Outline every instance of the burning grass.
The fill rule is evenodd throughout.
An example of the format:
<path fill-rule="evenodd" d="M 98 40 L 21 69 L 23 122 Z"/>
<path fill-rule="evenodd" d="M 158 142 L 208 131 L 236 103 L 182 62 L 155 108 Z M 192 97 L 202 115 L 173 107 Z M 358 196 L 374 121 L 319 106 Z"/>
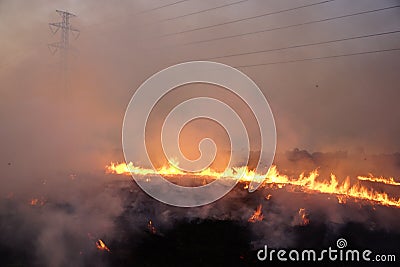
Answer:
<path fill-rule="evenodd" d="M 370 203 L 400 208 L 400 198 L 391 197 L 385 192 L 380 192 L 362 185 L 359 181 L 367 180 L 374 183 L 383 183 L 393 185 L 399 184 L 392 178 L 387 179 L 382 177 L 378 178 L 358 176 L 358 182 L 351 184 L 350 177 L 347 177 L 340 183 L 335 174 L 331 174 L 329 179 L 324 179 L 319 175 L 318 168 L 312 171 L 307 175 L 303 172 L 297 177 L 290 177 L 279 172 L 276 166 L 272 166 L 267 175 L 262 175 L 255 173 L 246 167 L 241 167 L 229 169 L 222 173 L 214 171 L 209 168 L 197 173 L 188 174 L 172 166 L 165 166 L 157 170 L 142 168 L 131 163 L 127 164 L 123 163 L 111 163 L 106 169 L 106 173 L 111 173 L 125 175 L 134 175 L 137 177 L 143 177 L 146 181 L 151 182 L 150 176 L 159 174 L 168 178 L 182 178 L 186 177 L 199 178 L 204 181 L 205 177 L 212 179 L 237 179 L 241 182 L 245 182 L 245 189 L 249 185 L 246 183 L 254 179 L 263 183 L 263 187 L 271 184 L 276 184 L 280 188 L 289 185 L 297 187 L 302 191 L 308 193 L 320 193 L 336 195 L 340 203 L 345 203 L 348 198 L 365 201 Z"/>

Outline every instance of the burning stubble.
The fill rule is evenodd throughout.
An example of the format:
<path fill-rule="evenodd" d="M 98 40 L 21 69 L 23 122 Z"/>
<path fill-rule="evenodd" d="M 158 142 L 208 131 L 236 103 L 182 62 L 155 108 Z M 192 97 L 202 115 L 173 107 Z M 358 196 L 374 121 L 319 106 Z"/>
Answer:
<path fill-rule="evenodd" d="M 380 192 L 362 185 L 359 182 L 351 185 L 350 177 L 347 177 L 340 183 L 335 174 L 331 174 L 328 179 L 320 179 L 318 169 L 312 171 L 308 174 L 302 173 L 297 177 L 290 177 L 279 173 L 276 166 L 272 166 L 266 176 L 254 175 L 258 181 L 262 182 L 262 186 L 273 187 L 278 184 L 278 187 L 289 186 L 289 190 L 296 190 L 296 188 L 304 192 L 329 194 L 337 197 L 340 203 L 345 203 L 345 199 L 350 198 L 356 200 L 371 202 L 372 205 L 377 204 L 387 206 L 392 206 L 400 208 L 400 198 L 391 197 L 385 192 Z M 253 172 L 246 167 L 233 168 L 224 172 L 217 172 L 209 168 L 199 173 L 189 174 L 170 166 L 164 166 L 158 170 L 146 169 L 136 166 L 131 163 L 127 164 L 123 163 L 119 164 L 112 163 L 106 167 L 106 173 L 114 173 L 126 175 L 134 175 L 138 177 L 150 177 L 159 174 L 166 177 L 172 178 L 187 177 L 194 176 L 194 179 L 200 178 L 217 179 L 236 179 L 240 182 L 245 183 L 250 182 L 253 178 Z M 393 179 L 379 178 L 381 179 L 368 179 L 368 181 L 375 183 L 382 183 L 392 185 L 396 185 Z M 148 182 L 151 183 L 151 179 L 149 179 Z M 366 180 L 360 179 L 359 175 L 358 180 Z M 245 175 L 241 175 L 244 171 Z"/>
<path fill-rule="evenodd" d="M 276 173 L 268 177 L 260 190 L 252 194 L 243 189 L 248 183 L 244 181 L 228 195 L 216 203 L 192 210 L 174 208 L 161 204 L 147 196 L 125 175 L 103 174 L 103 166 L 122 159 L 120 131 L 124 109 L 135 88 L 147 77 L 174 62 L 229 54 L 228 50 L 242 53 L 244 48 L 264 49 L 308 42 L 311 35 L 320 41 L 330 39 L 332 34 L 347 30 L 343 35 L 378 30 L 398 24 L 398 9 L 342 21 L 279 33 L 261 34 L 255 38 L 244 38 L 173 50 L 149 55 L 143 49 L 147 47 L 166 47 L 181 40 L 180 36 L 154 40 L 143 38 L 148 35 L 163 34 L 184 30 L 189 25 L 220 23 L 224 19 L 233 20 L 242 15 L 293 7 L 291 2 L 247 1 L 246 6 L 209 14 L 205 17 L 190 17 L 161 26 L 153 24 L 153 32 L 141 26 L 172 15 L 168 13 L 185 14 L 205 5 L 205 1 L 172 7 L 132 18 L 132 13 L 156 7 L 151 1 L 121 2 L 117 5 L 102 1 L 76 1 L 62 4 L 58 1 L 4 1 L 0 2 L 0 30 L 2 34 L 0 77 L 1 81 L 0 114 L 1 169 L 0 196 L 0 265 L 51 266 L 121 266 L 121 262 L 138 266 L 153 263 L 174 265 L 170 256 L 192 255 L 196 260 L 201 248 L 205 259 L 219 257 L 211 251 L 226 246 L 236 252 L 218 262 L 220 266 L 241 261 L 251 264 L 255 256 L 250 251 L 265 244 L 275 247 L 319 247 L 345 234 L 354 238 L 348 242 L 362 247 L 366 243 L 390 250 L 399 245 L 399 210 L 397 206 L 399 194 L 400 154 L 372 155 L 368 153 L 391 153 L 400 149 L 399 124 L 398 56 L 390 54 L 321 62 L 276 65 L 272 68 L 249 68 L 245 70 L 260 86 L 269 100 L 276 118 L 278 133 L 278 152 L 282 153 L 296 146 L 319 152 L 292 150 L 276 159 Z M 48 22 L 59 19 L 54 10 L 65 7 L 79 16 L 73 23 L 84 33 L 74 44 L 80 53 L 71 59 L 70 90 L 66 91 L 60 83 L 56 56 L 51 56 L 45 45 L 55 38 L 48 34 Z M 306 21 L 312 16 L 342 15 L 351 10 L 365 10 L 372 6 L 380 8 L 383 2 L 365 3 L 335 1 L 331 14 L 324 13 L 330 8 L 303 9 L 301 13 L 271 16 L 250 23 L 251 27 L 263 29 L 265 24 L 280 26 L 297 21 Z M 215 29 L 217 35 L 234 34 L 250 30 L 245 27 Z M 208 182 L 220 176 L 220 168 L 216 167 L 197 179 Z M 192 41 L 213 38 L 208 31 L 184 36 Z M 324 55 L 334 48 L 299 51 L 299 58 L 305 54 Z M 264 219 L 253 223 L 247 222 L 260 205 Z M 266 54 L 255 59 L 266 63 L 282 57 Z M 158 262 L 146 252 L 158 247 L 162 253 Z M 391 38 L 371 45 L 397 44 L 399 39 Z M 196 252 L 185 249 L 173 240 L 182 240 Z M 95 244 L 100 241 L 112 251 L 99 250 Z M 364 42 L 353 45 L 356 51 L 368 45 Z M 165 167 L 166 174 L 172 173 L 161 159 L 159 167 Z M 187 147 L 186 154 L 196 157 L 195 151 Z M 337 150 L 349 151 L 357 154 L 351 157 Z M 171 177 L 189 181 L 181 173 Z M 234 64 L 243 63 L 232 58 L 225 62 Z M 149 228 L 150 219 L 156 230 L 155 235 Z M 150 167 L 134 164 L 141 171 Z M 151 171 L 142 177 L 151 181 Z M 126 172 L 125 165 L 114 165 Z M 303 224 L 303 214 L 310 223 Z M 224 237 L 233 237 L 226 243 Z M 176 249 L 165 250 L 165 246 Z"/>
<path fill-rule="evenodd" d="M 398 186 L 379 181 L 370 181 L 358 180 L 356 174 L 350 183 L 363 183 L 361 187 L 346 186 L 346 179 L 337 178 L 337 184 L 316 174 L 325 172 L 323 167 L 302 175 L 281 174 L 278 170 L 278 166 L 273 167 L 259 190 L 251 194 L 243 187 L 249 183 L 245 179 L 239 181 L 239 185 L 230 193 L 219 201 L 206 206 L 190 209 L 183 209 L 162 204 L 146 195 L 131 181 L 129 170 L 133 171 L 135 175 L 151 182 L 155 171 L 130 164 L 112 164 L 106 167 L 107 174 L 82 174 L 61 176 L 57 179 L 48 179 L 22 194 L 18 192 L 8 192 L 1 203 L 2 231 L 0 242 L 4 253 L 18 247 L 17 255 L 27 255 L 26 262 L 36 262 L 40 265 L 54 266 L 73 263 L 76 267 L 94 263 L 98 266 L 107 266 L 124 259 L 131 263 L 155 260 L 148 257 L 141 247 L 154 247 L 156 242 L 172 245 L 177 235 L 184 234 L 187 244 L 209 247 L 204 253 L 210 255 L 213 245 L 204 239 L 191 240 L 187 229 L 200 229 L 206 224 L 205 232 L 218 228 L 219 223 L 225 223 L 237 232 L 231 242 L 238 242 L 237 254 L 232 255 L 235 260 L 250 261 L 256 257 L 251 252 L 265 244 L 274 247 L 318 246 L 330 238 L 334 239 L 349 232 L 362 231 L 363 238 L 373 238 L 377 246 L 381 246 L 384 238 L 389 248 L 399 239 L 397 215 L 399 211 L 395 197 Z M 160 172 L 173 178 L 180 177 L 181 180 L 226 179 L 235 179 L 233 171 L 230 178 L 210 169 L 198 176 L 188 176 L 165 166 Z M 283 160 L 278 158 L 282 170 L 293 170 L 297 164 L 283 165 Z M 390 198 L 378 198 L 375 194 L 383 194 L 390 191 Z M 337 160 L 327 161 L 326 157 L 323 165 L 337 164 Z M 4 256 L 5 262 L 15 262 L 14 258 Z M 316 238 L 316 231 L 329 233 Z M 239 233 L 244 235 L 246 241 L 238 241 Z M 357 244 L 358 240 L 350 237 L 348 241 Z M 383 234 L 386 230 L 390 231 L 391 237 Z M 180 256 L 180 251 L 170 252 Z M 57 188 L 64 188 L 61 195 Z M 23 221 L 29 221 L 29 227 Z M 129 255 L 137 255 L 133 259 Z M 219 236 L 221 242 L 225 239 Z"/>

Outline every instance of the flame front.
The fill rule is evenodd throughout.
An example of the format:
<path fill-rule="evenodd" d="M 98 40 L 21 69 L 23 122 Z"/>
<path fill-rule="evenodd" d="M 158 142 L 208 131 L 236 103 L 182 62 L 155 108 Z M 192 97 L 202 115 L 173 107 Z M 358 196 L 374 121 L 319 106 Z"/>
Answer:
<path fill-rule="evenodd" d="M 378 183 L 381 183 L 389 185 L 400 186 L 400 182 L 396 182 L 393 177 L 388 178 L 382 177 L 373 177 L 373 176 L 371 173 L 369 177 L 363 176 L 357 176 L 358 180 L 367 181 Z"/>
<path fill-rule="evenodd" d="M 330 175 L 330 180 L 326 181 L 322 181 L 316 180 L 319 176 L 318 170 L 314 170 L 306 177 L 303 172 L 297 179 L 292 179 L 285 175 L 280 175 L 276 167 L 277 166 L 272 166 L 266 178 L 265 183 L 274 183 L 287 184 L 301 187 L 304 191 L 308 192 L 313 191 L 321 193 L 334 194 L 339 196 L 342 204 L 345 198 L 354 198 L 354 199 L 370 201 L 382 205 L 389 206 L 400 207 L 400 199 L 390 198 L 386 192 L 378 192 L 365 187 L 358 183 L 351 185 L 350 181 L 350 177 L 348 177 L 341 183 L 339 183 L 337 177 L 333 174 Z"/>
<path fill-rule="evenodd" d="M 112 163 L 106 167 L 106 173 L 111 173 L 127 175 L 145 176 L 160 175 L 168 177 L 178 176 L 205 177 L 209 177 L 215 179 L 225 178 L 232 179 L 237 179 L 242 182 L 249 182 L 253 180 L 264 183 L 261 185 L 276 184 L 280 189 L 286 185 L 290 185 L 298 187 L 304 192 L 316 192 L 336 195 L 338 199 L 339 203 L 345 203 L 348 198 L 352 198 L 358 200 L 362 200 L 386 206 L 392 206 L 400 208 L 400 198 L 397 199 L 389 196 L 386 192 L 378 192 L 373 189 L 365 187 L 358 182 L 352 185 L 348 176 L 341 184 L 335 175 L 331 174 L 328 180 L 319 180 L 319 174 L 317 169 L 306 175 L 302 173 L 297 178 L 293 178 L 286 175 L 280 174 L 276 166 L 271 166 L 267 175 L 260 175 L 251 170 L 248 170 L 247 166 L 229 169 L 222 173 L 214 171 L 209 168 L 197 173 L 191 173 L 189 174 L 171 166 L 165 166 L 157 170 L 143 168 L 135 166 L 131 163 L 127 164 L 123 163 L 119 164 Z M 396 185 L 400 184 L 392 178 L 387 179 L 382 177 L 378 178 L 358 176 L 358 180 L 367 180 L 373 182 L 378 182 L 392 185 Z"/>
<path fill-rule="evenodd" d="M 200 172 L 188 173 L 177 168 L 173 166 L 164 166 L 158 169 L 158 170 L 142 168 L 137 166 L 134 166 L 131 161 L 129 164 L 124 163 L 112 163 L 106 167 L 106 173 L 110 174 L 114 173 L 115 174 L 133 175 L 144 176 L 158 175 L 167 176 L 180 176 L 209 177 L 216 179 L 221 178 L 239 178 L 242 180 L 251 181 L 254 175 L 256 179 L 262 181 L 264 180 L 263 176 L 255 174 L 253 171 L 249 171 L 246 167 L 240 167 L 236 168 L 228 169 L 224 172 L 219 172 L 215 171 L 210 168 L 205 169 Z"/>

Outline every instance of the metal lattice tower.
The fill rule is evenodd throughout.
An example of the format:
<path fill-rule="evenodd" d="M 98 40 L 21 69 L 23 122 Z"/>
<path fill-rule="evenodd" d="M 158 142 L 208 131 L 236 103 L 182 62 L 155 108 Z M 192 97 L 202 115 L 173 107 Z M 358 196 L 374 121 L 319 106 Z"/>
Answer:
<path fill-rule="evenodd" d="M 69 43 L 70 39 L 70 32 L 75 39 L 79 38 L 80 31 L 72 26 L 71 26 L 70 22 L 70 18 L 77 16 L 69 12 L 65 11 L 55 10 L 62 18 L 62 22 L 49 23 L 49 26 L 52 33 L 55 34 L 61 29 L 61 41 L 49 44 L 48 43 L 48 47 L 51 53 L 54 54 L 59 50 L 60 50 L 61 61 L 61 65 L 60 65 L 63 77 L 65 89 L 68 89 L 69 85 L 68 72 L 68 55 L 71 48 Z"/>
<path fill-rule="evenodd" d="M 60 50 L 62 58 L 65 64 L 67 59 L 69 48 L 70 50 L 69 40 L 70 32 L 75 38 L 75 39 L 79 37 L 80 31 L 72 26 L 71 27 L 70 20 L 71 17 L 75 17 L 77 16 L 69 12 L 65 11 L 55 10 L 62 18 L 62 22 L 50 23 L 49 22 L 49 26 L 52 33 L 55 34 L 61 29 L 61 41 L 49 44 L 47 44 L 52 54 L 55 54 L 59 50 Z"/>

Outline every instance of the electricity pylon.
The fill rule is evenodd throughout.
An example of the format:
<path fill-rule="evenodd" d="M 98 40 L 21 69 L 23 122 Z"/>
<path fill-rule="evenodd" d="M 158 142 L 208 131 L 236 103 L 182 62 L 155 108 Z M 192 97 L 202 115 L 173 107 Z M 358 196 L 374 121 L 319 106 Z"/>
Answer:
<path fill-rule="evenodd" d="M 56 11 L 62 18 L 62 22 L 50 23 L 49 24 L 50 29 L 53 34 L 56 34 L 61 28 L 61 41 L 54 43 L 48 45 L 50 50 L 53 54 L 59 50 L 61 50 L 65 57 L 70 47 L 69 44 L 69 32 L 70 32 L 74 35 L 75 33 L 75 39 L 79 37 L 80 31 L 72 26 L 71 26 L 70 22 L 70 18 L 72 17 L 76 17 L 77 16 L 69 12 L 65 11 L 56 10 Z"/>
<path fill-rule="evenodd" d="M 71 47 L 69 43 L 70 36 L 70 32 L 75 39 L 79 38 L 80 31 L 72 26 L 71 26 L 70 22 L 70 18 L 77 16 L 67 11 L 55 10 L 62 18 L 62 22 L 49 23 L 49 26 L 52 33 L 55 34 L 61 29 L 61 41 L 49 44 L 48 43 L 48 47 L 51 53 L 54 54 L 60 49 L 61 62 L 62 70 L 64 77 L 65 81 L 65 85 L 67 88 L 67 84 L 68 80 L 67 78 L 68 64 L 68 54 Z"/>

